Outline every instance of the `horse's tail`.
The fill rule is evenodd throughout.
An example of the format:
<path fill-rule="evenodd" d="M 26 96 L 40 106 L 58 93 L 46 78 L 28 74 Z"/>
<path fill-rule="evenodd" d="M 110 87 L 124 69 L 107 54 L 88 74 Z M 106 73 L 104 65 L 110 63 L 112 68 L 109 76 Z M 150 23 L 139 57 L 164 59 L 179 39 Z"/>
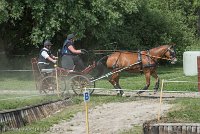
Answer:
<path fill-rule="evenodd" d="M 101 58 L 101 59 L 96 62 L 96 68 L 98 72 L 97 73 L 96 78 L 97 78 L 103 75 L 105 71 L 106 65 L 107 67 L 106 62 L 107 60 L 109 55 L 107 55 Z"/>

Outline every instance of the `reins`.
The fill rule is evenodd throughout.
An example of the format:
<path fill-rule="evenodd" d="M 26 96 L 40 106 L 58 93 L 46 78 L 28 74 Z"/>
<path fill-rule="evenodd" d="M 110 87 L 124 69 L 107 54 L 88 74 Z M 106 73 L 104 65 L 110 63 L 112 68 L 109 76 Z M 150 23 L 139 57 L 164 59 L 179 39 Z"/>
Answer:
<path fill-rule="evenodd" d="M 141 55 L 143 55 L 148 56 L 153 58 L 162 59 L 170 61 L 173 59 L 161 57 L 157 56 L 153 56 L 149 54 L 145 54 L 141 53 Z"/>

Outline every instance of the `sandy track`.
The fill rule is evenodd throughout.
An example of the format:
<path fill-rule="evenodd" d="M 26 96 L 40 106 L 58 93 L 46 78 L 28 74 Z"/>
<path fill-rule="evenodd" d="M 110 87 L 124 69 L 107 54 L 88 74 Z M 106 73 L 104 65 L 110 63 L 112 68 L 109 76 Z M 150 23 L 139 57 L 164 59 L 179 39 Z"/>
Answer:
<path fill-rule="evenodd" d="M 144 100 L 128 102 L 120 103 L 112 103 L 104 104 L 101 106 L 97 106 L 91 109 L 89 109 L 89 123 L 90 133 L 93 134 L 116 134 L 124 130 L 126 130 L 130 129 L 135 125 L 142 125 L 145 121 L 158 118 L 157 117 L 157 116 L 159 108 L 159 99 L 147 99 L 149 100 Z M 85 116 L 85 112 L 78 112 L 72 119 L 68 121 L 63 121 L 58 124 L 56 124 L 45 134 L 82 134 L 86 133 Z M 167 112 L 172 106 L 172 105 L 164 103 L 163 104 L 161 108 L 161 113 L 163 114 Z"/>

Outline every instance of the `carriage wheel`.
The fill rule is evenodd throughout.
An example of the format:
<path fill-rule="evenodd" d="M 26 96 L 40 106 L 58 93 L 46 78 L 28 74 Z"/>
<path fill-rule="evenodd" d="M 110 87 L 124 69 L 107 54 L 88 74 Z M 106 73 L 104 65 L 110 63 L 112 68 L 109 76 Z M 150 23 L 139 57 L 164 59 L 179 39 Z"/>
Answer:
<path fill-rule="evenodd" d="M 88 89 L 90 94 L 92 94 L 94 91 L 94 89 L 91 89 L 95 87 L 95 83 L 91 83 L 89 79 L 90 78 L 85 77 L 87 76 L 79 75 L 74 75 L 76 76 L 72 76 L 69 80 L 69 85 L 70 87 L 76 95 L 82 95 L 85 90 L 85 88 Z"/>
<path fill-rule="evenodd" d="M 43 78 L 40 82 L 40 92 L 42 93 L 44 92 L 46 94 L 52 94 L 57 93 L 57 81 L 55 76 L 47 76 Z M 64 78 L 62 77 L 58 77 L 58 90 L 60 95 L 61 93 L 61 95 L 65 93 L 66 91 L 66 83 Z"/>

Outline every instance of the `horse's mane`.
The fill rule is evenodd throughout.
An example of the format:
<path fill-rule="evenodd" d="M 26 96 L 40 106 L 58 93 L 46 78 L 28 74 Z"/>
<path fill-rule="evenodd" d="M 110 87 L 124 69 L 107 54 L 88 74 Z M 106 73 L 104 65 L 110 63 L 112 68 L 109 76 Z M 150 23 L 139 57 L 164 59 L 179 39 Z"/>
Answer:
<path fill-rule="evenodd" d="M 150 50 L 154 50 L 155 48 L 155 50 L 160 49 L 167 48 L 171 45 L 168 44 L 167 45 L 163 45 L 156 47 L 150 49 Z"/>

